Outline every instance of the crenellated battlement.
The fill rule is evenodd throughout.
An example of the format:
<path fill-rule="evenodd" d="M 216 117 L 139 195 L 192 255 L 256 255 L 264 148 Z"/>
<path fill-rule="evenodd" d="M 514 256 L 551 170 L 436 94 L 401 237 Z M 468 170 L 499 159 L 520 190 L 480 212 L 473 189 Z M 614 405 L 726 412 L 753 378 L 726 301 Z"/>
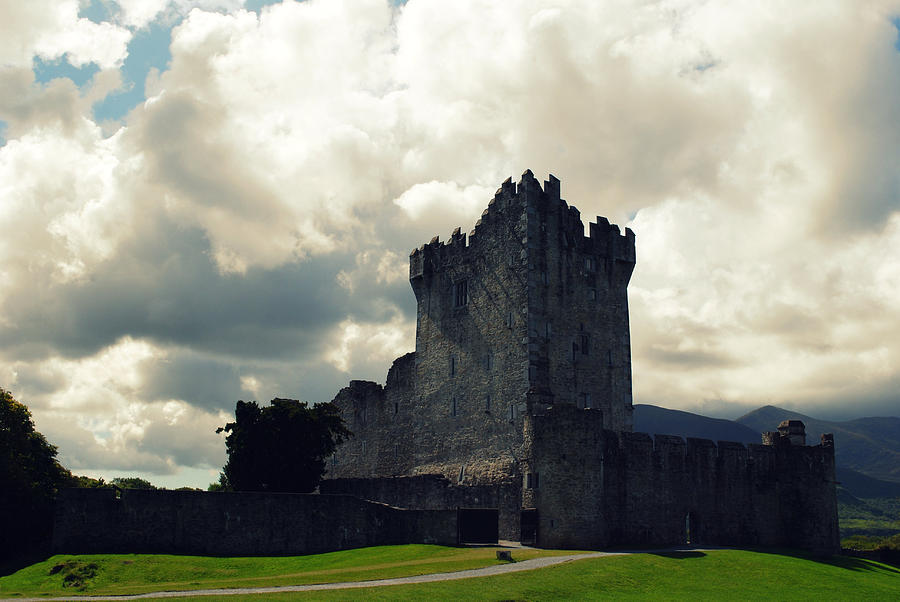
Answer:
<path fill-rule="evenodd" d="M 440 269 L 444 264 L 468 262 L 479 256 L 484 248 L 496 244 L 508 235 L 509 228 L 522 219 L 537 218 L 527 235 L 535 236 L 543 223 L 544 230 L 551 212 L 558 230 L 552 242 L 585 255 L 633 266 L 635 262 L 635 234 L 627 227 L 623 235 L 618 226 L 610 223 L 605 217 L 598 216 L 596 222 L 589 222 L 586 236 L 580 212 L 574 205 L 570 206 L 560 197 L 560 180 L 550 174 L 542 187 L 530 170 L 526 170 L 517 185 L 508 177 L 496 191 L 468 236 L 457 227 L 447 242 L 441 242 L 438 236 L 410 252 L 410 280 L 417 279 Z"/>

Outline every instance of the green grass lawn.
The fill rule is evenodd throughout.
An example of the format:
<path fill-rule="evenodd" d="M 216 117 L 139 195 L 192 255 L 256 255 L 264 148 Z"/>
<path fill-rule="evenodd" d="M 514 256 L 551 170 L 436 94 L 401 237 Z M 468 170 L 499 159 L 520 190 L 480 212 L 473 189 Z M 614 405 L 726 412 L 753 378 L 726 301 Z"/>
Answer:
<path fill-rule="evenodd" d="M 781 600 L 900 600 L 900 569 L 860 559 L 837 557 L 825 561 L 797 555 L 737 550 L 717 550 L 707 552 L 651 553 L 574 561 L 553 567 L 501 576 L 413 585 L 287 594 L 226 597 L 228 601 L 305 599 L 318 600 L 372 599 L 379 600 L 461 600 L 640 599 L 742 600 L 776 599 Z M 85 556 L 56 556 L 0 580 L 0 596 L 123 593 L 217 587 L 264 586 L 382 578 L 462 569 L 494 564 L 494 548 L 467 549 L 409 545 L 352 550 L 312 556 L 284 558 L 211 558 L 203 557 L 99 555 Z M 72 561 L 98 565 L 84 590 L 62 587 L 62 569 L 49 576 L 53 567 Z M 517 561 L 536 555 L 568 552 L 512 550 Z"/>
<path fill-rule="evenodd" d="M 272 595 L 228 597 L 228 601 L 251 600 L 255 601 L 296 599 L 308 600 L 693 600 L 900 600 L 900 569 L 863 560 L 839 557 L 823 562 L 804 557 L 738 550 L 676 553 L 666 555 L 648 554 L 581 560 L 543 569 L 501 576 L 412 585 Z"/>
<path fill-rule="evenodd" d="M 496 548 L 464 548 L 424 545 L 403 545 L 399 546 L 382 546 L 297 557 L 234 557 L 230 558 L 164 555 L 56 555 L 0 579 L 0 597 L 95 594 L 132 594 L 159 591 L 241 587 L 260 587 L 377 579 L 470 569 L 503 563 L 496 560 Z M 565 551 L 522 549 L 512 551 L 515 560 L 570 553 Z"/>

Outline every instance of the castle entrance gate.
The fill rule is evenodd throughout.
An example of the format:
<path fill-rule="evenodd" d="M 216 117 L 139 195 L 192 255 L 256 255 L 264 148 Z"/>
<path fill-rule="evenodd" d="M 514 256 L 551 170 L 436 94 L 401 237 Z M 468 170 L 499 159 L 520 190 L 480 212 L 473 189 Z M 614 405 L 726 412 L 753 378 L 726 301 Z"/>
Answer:
<path fill-rule="evenodd" d="M 458 543 L 497 544 L 499 539 L 499 512 L 497 508 L 458 508 L 457 522 L 458 526 Z"/>

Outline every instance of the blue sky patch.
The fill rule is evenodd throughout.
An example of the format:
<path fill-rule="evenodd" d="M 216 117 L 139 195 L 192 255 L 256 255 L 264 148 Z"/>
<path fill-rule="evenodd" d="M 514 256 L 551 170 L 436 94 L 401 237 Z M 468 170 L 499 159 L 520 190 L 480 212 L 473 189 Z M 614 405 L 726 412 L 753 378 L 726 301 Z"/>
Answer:
<path fill-rule="evenodd" d="M 6 133 L 8 125 L 6 121 L 0 120 L 0 147 L 5 146 L 6 142 Z"/>
<path fill-rule="evenodd" d="M 100 0 L 91 0 L 88 4 L 81 7 L 78 14 L 79 17 L 86 18 L 96 23 L 100 23 L 111 20 L 113 16 L 113 12 L 111 6 L 108 2 L 104 2 Z"/>
<path fill-rule="evenodd" d="M 36 82 L 45 83 L 57 78 L 67 78 L 71 80 L 80 88 L 90 81 L 91 77 L 99 71 L 99 67 L 94 62 L 79 68 L 72 66 L 65 56 L 49 61 L 45 61 L 39 57 L 35 56 L 33 60 L 33 70 Z"/>
<path fill-rule="evenodd" d="M 258 15 L 260 11 L 264 6 L 279 4 L 281 3 L 281 0 L 245 0 L 245 8 L 250 11 L 255 11 Z"/>
<path fill-rule="evenodd" d="M 121 69 L 124 89 L 113 93 L 94 105 L 93 112 L 98 121 L 120 119 L 145 99 L 145 90 L 144 86 L 147 75 L 151 68 L 155 68 L 162 72 L 166 70 L 171 59 L 169 47 L 171 42 L 171 26 L 165 26 L 152 22 L 149 26 L 136 31 L 128 46 L 128 55 Z"/>
<path fill-rule="evenodd" d="M 900 17 L 896 17 L 891 20 L 891 22 L 897 31 L 897 35 L 895 39 L 894 47 L 900 52 Z"/>

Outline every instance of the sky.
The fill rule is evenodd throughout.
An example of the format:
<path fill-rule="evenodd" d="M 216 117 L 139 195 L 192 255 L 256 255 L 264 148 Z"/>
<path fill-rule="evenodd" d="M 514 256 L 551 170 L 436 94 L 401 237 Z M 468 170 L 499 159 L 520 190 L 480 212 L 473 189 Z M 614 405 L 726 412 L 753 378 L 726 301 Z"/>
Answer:
<path fill-rule="evenodd" d="M 277 396 L 328 402 L 351 378 L 383 382 L 392 359 L 414 349 L 415 301 L 408 283 L 408 252 L 434 237 L 471 229 L 502 180 L 531 169 L 539 179 L 560 177 L 563 196 L 586 220 L 601 215 L 636 232 L 638 262 L 629 288 L 634 401 L 731 418 L 770 403 L 831 420 L 900 413 L 900 1 L 755 2 L 524 0 L 243 2 L 239 0 L 0 0 L 0 385 L 31 409 L 37 429 L 59 448 L 59 460 L 77 475 L 140 476 L 167 487 L 210 484 L 225 462 L 224 439 L 214 431 L 230 420 L 237 399 L 267 401 Z"/>

